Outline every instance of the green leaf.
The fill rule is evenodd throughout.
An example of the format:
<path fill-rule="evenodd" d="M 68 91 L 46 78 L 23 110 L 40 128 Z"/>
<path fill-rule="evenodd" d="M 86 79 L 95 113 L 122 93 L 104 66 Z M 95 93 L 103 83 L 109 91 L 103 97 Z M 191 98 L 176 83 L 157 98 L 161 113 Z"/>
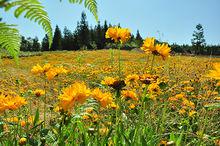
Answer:
<path fill-rule="evenodd" d="M 20 50 L 20 45 L 21 39 L 19 33 L 19 32 L 15 27 L 14 29 L 15 25 L 9 25 L 5 23 L 0 23 L 0 49 L 6 49 L 11 56 L 16 60 L 17 63 L 18 59 L 18 55 Z"/>
<path fill-rule="evenodd" d="M 44 9 L 44 8 L 41 3 L 37 0 L 17 0 L 10 3 L 8 3 L 5 7 L 5 11 L 7 11 L 14 7 L 16 7 L 16 8 L 14 12 L 14 16 L 17 18 L 24 14 L 24 17 L 32 21 L 36 22 L 43 27 L 43 28 L 47 34 L 49 39 L 49 43 L 51 46 L 52 42 L 53 34 L 51 25 L 50 20 L 47 13 Z"/>
<path fill-rule="evenodd" d="M 92 13 L 98 23 L 98 11 L 97 4 L 96 0 L 84 0 L 84 5 L 85 7 L 86 8 Z M 69 0 L 70 3 L 75 3 L 78 4 L 76 3 L 81 4 L 83 1 L 83 0 Z M 59 0 L 61 1 L 63 0 Z"/>
<path fill-rule="evenodd" d="M 35 127 L 37 123 L 38 123 L 39 119 L 39 109 L 37 108 L 35 115 L 33 124 L 34 124 Z"/>

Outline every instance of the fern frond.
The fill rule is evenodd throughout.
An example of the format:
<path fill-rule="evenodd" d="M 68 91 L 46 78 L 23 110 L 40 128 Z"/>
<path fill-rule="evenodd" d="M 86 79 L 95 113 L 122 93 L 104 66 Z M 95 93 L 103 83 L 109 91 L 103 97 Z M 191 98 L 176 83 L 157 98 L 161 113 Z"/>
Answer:
<path fill-rule="evenodd" d="M 96 0 L 84 0 L 84 4 L 85 7 L 92 13 L 96 20 L 97 22 L 98 20 L 98 11 L 97 4 Z M 83 0 L 69 0 L 70 3 L 76 3 L 81 4 L 83 1 Z M 61 1 L 63 0 L 59 0 Z"/>
<path fill-rule="evenodd" d="M 16 61 L 18 60 L 18 56 L 20 48 L 20 43 L 21 39 L 19 33 L 19 31 L 15 28 L 13 27 L 16 25 L 9 25 L 5 23 L 2 23 L 1 21 L 0 26 L 0 49 L 6 49 L 10 55 L 14 57 Z"/>
<path fill-rule="evenodd" d="M 15 1 L 8 3 L 6 7 L 5 6 L 5 11 L 7 11 L 14 7 L 16 7 L 15 11 L 14 12 L 14 16 L 18 18 L 20 16 L 23 14 L 24 14 L 24 17 L 30 20 L 32 20 L 42 26 L 44 30 L 47 34 L 49 39 L 49 43 L 51 46 L 53 35 L 52 29 L 51 25 L 50 20 L 47 13 L 44 9 L 44 8 L 41 3 L 37 0 L 15 0 Z"/>

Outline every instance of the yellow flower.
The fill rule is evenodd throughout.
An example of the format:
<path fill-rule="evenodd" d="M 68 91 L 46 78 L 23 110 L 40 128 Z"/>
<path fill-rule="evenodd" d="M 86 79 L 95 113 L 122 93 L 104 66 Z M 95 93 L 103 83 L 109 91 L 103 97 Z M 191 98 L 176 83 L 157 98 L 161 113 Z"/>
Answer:
<path fill-rule="evenodd" d="M 92 94 L 93 98 L 100 102 L 101 106 L 103 107 L 107 107 L 107 106 L 112 104 L 113 103 L 113 99 L 111 93 L 106 92 L 108 93 L 104 93 L 98 88 L 97 88 L 93 90 Z"/>
<path fill-rule="evenodd" d="M 83 103 L 84 103 L 89 96 L 90 95 L 90 91 L 86 86 L 84 83 L 75 83 L 70 86 L 62 90 L 63 94 L 59 96 L 60 103 L 59 106 L 65 111 L 66 111 L 72 108 L 76 102 Z"/>
<path fill-rule="evenodd" d="M 142 47 L 141 48 L 144 52 L 149 53 L 151 53 L 155 51 L 156 49 L 154 45 L 155 41 L 155 38 L 146 38 L 143 43 Z"/>
<path fill-rule="evenodd" d="M 22 97 L 19 96 L 15 94 L 11 95 L 7 94 L 9 95 L 5 95 L 1 93 L 0 94 L 0 113 L 5 111 L 6 110 L 15 110 L 24 105 L 27 104 L 26 100 Z"/>
<path fill-rule="evenodd" d="M 189 116 L 191 117 L 197 113 L 196 111 L 192 110 L 189 112 Z"/>
<path fill-rule="evenodd" d="M 115 78 L 111 77 L 105 77 L 104 80 L 101 81 L 101 84 L 110 86 L 114 84 L 117 80 Z"/>
<path fill-rule="evenodd" d="M 45 94 L 45 91 L 40 89 L 36 89 L 33 93 L 34 93 L 36 97 L 39 97 Z"/>
<path fill-rule="evenodd" d="M 33 68 L 31 70 L 32 73 L 35 74 L 39 74 L 43 73 L 44 69 L 38 64 L 35 66 L 33 66 Z"/>
<path fill-rule="evenodd" d="M 189 86 L 184 88 L 185 91 L 191 92 L 195 89 L 193 87 Z"/>
<path fill-rule="evenodd" d="M 134 104 L 130 104 L 129 107 L 130 109 L 134 109 L 136 106 Z"/>
<path fill-rule="evenodd" d="M 119 42 L 124 43 L 126 42 L 131 38 L 131 34 L 129 29 L 125 28 L 114 27 L 110 27 L 106 32 L 106 33 L 105 37 L 108 38 L 109 38 L 115 41 L 116 42 L 121 41 Z"/>
<path fill-rule="evenodd" d="M 46 64 L 42 67 L 38 64 L 32 68 L 31 72 L 34 74 L 40 74 L 44 73 L 42 74 L 47 76 L 46 77 L 49 79 L 47 80 L 52 80 L 54 77 L 59 75 L 60 74 L 64 74 L 68 72 L 68 71 L 61 66 L 59 67 L 54 67 L 49 64 Z"/>
<path fill-rule="evenodd" d="M 136 93 L 133 91 L 125 90 L 124 89 L 121 93 L 123 97 L 127 99 L 128 98 L 132 99 L 136 101 L 138 101 L 138 99 Z"/>
<path fill-rule="evenodd" d="M 167 45 L 169 44 L 163 44 L 165 43 L 161 44 L 157 44 L 156 46 L 156 50 L 155 53 L 154 51 L 155 55 L 160 55 L 163 59 L 164 60 L 170 56 L 170 52 L 171 50 L 169 46 Z"/>
<path fill-rule="evenodd" d="M 109 129 L 107 128 L 100 128 L 99 131 L 100 134 L 103 135 L 107 135 L 109 131 Z"/>
<path fill-rule="evenodd" d="M 169 45 L 164 43 L 162 44 L 156 44 L 155 46 L 155 38 L 146 38 L 141 48 L 145 53 L 152 53 L 154 55 L 160 55 L 163 59 L 164 60 L 168 57 L 170 56 L 170 52 L 171 50 L 169 46 L 167 46 Z"/>
<path fill-rule="evenodd" d="M 48 63 L 44 65 L 43 68 L 43 72 L 46 72 L 52 67 L 51 64 Z"/>
<path fill-rule="evenodd" d="M 21 138 L 19 141 L 19 145 L 21 146 L 26 144 L 27 143 L 27 139 L 25 138 Z"/>
<path fill-rule="evenodd" d="M 158 76 L 149 74 L 144 74 L 140 76 L 139 79 L 142 83 L 147 84 L 151 84 L 151 83 L 156 81 L 158 78 Z"/>
<path fill-rule="evenodd" d="M 119 28 L 117 27 L 112 27 L 108 28 L 108 29 L 105 36 L 106 38 L 110 38 L 116 42 L 118 42 L 119 34 L 118 35 L 119 30 L 118 32 Z"/>
<path fill-rule="evenodd" d="M 19 121 L 18 117 L 13 117 L 11 118 L 6 118 L 7 123 L 8 122 L 17 123 Z"/>
<path fill-rule="evenodd" d="M 133 83 L 136 85 L 138 84 L 137 81 L 139 80 L 139 76 L 136 74 L 131 74 L 133 75 L 128 75 L 125 79 L 125 84 L 128 85 L 129 85 Z"/>
<path fill-rule="evenodd" d="M 155 94 L 160 94 L 161 92 L 161 90 L 158 84 L 157 83 L 153 83 L 148 86 L 148 91 L 152 94 L 157 93 Z"/>
<path fill-rule="evenodd" d="M 214 63 L 213 66 L 214 70 L 210 70 L 210 72 L 207 76 L 214 79 L 219 80 L 220 80 L 220 63 Z"/>
<path fill-rule="evenodd" d="M 131 37 L 131 34 L 129 29 L 125 28 L 120 28 L 119 31 L 120 42 L 123 43 L 127 42 Z"/>
<path fill-rule="evenodd" d="M 26 123 L 23 119 L 20 123 L 21 127 L 23 127 L 27 124 Z"/>
<path fill-rule="evenodd" d="M 52 80 L 54 77 L 58 75 L 56 71 L 57 70 L 53 68 L 51 69 L 50 70 L 46 72 L 46 75 L 48 80 Z"/>
<path fill-rule="evenodd" d="M 179 114 L 181 114 L 181 115 L 186 113 L 186 110 L 183 108 L 179 110 Z"/>

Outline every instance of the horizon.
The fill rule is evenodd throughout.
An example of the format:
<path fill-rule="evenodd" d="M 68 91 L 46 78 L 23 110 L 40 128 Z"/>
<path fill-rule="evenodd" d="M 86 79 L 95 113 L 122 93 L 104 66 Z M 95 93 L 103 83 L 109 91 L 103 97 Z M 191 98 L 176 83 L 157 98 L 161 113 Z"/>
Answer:
<path fill-rule="evenodd" d="M 217 27 L 220 26 L 220 19 L 216 19 L 220 11 L 218 8 L 220 1 L 216 0 L 208 1 L 202 1 L 196 0 L 192 1 L 188 0 L 177 2 L 173 0 L 166 2 L 162 0 L 150 1 L 148 2 L 141 0 L 135 5 L 131 2 L 123 0 L 119 1 L 102 1 L 98 0 L 98 14 L 100 23 L 103 24 L 104 20 L 113 25 L 119 24 L 123 27 L 129 28 L 135 36 L 138 29 L 143 39 L 147 37 L 154 37 L 159 40 L 168 42 L 170 44 L 174 43 L 191 45 L 192 34 L 197 24 L 202 24 L 204 29 L 204 33 L 207 45 L 220 45 L 220 29 Z M 60 2 L 57 0 L 51 5 L 49 1 L 44 1 L 42 2 L 46 9 L 51 20 L 53 31 L 55 30 L 55 26 L 58 25 L 62 33 L 65 26 L 73 32 L 75 29 L 78 21 L 80 21 L 81 14 L 84 10 L 87 16 L 87 20 L 90 26 L 94 27 L 97 23 L 91 13 L 81 5 L 71 4 L 66 1 Z M 20 30 L 20 34 L 26 37 L 33 37 L 37 36 L 40 42 L 45 34 L 42 28 L 35 23 L 21 17 L 18 19 L 14 18 L 12 11 L 6 13 L 1 9 L 3 21 L 9 24 L 18 24 L 17 28 Z M 59 10 L 59 14 L 55 12 Z M 123 5 L 123 11 L 121 9 Z M 114 10 L 111 8 L 114 7 Z"/>

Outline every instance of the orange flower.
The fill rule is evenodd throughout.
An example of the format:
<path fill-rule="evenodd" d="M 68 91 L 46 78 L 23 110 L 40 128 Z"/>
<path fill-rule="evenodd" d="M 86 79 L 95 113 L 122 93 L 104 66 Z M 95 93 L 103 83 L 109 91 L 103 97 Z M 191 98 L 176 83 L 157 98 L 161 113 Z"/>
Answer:
<path fill-rule="evenodd" d="M 92 94 L 93 98 L 100 102 L 101 106 L 103 107 L 107 107 L 107 106 L 112 104 L 113 103 L 113 99 L 111 93 L 104 93 L 98 88 L 97 88 L 93 90 Z"/>
<path fill-rule="evenodd" d="M 133 91 L 125 90 L 124 89 L 121 93 L 124 98 L 129 99 L 129 98 L 134 100 L 137 101 L 138 101 L 138 99 L 136 93 Z"/>
<path fill-rule="evenodd" d="M 6 110 L 15 110 L 28 103 L 26 101 L 23 97 L 21 97 L 15 94 L 9 95 L 5 95 L 1 93 L 0 94 L 0 113 L 5 111 Z"/>
<path fill-rule="evenodd" d="M 45 91 L 40 89 L 36 89 L 33 93 L 34 93 L 36 97 L 39 97 L 45 94 Z"/>
<path fill-rule="evenodd" d="M 210 73 L 206 76 L 217 80 L 220 80 L 220 63 L 214 63 L 213 66 L 214 69 L 212 70 L 210 70 Z"/>
<path fill-rule="evenodd" d="M 90 91 L 86 86 L 84 83 L 77 83 L 77 82 L 68 87 L 62 90 L 63 94 L 62 93 L 59 97 L 60 102 L 59 106 L 64 110 L 66 111 L 72 108 L 76 102 L 83 103 L 84 103 L 89 96 L 90 95 Z"/>
<path fill-rule="evenodd" d="M 131 38 L 131 34 L 129 29 L 125 28 L 113 27 L 112 27 L 108 28 L 108 29 L 105 36 L 107 38 L 109 38 L 115 41 L 116 42 L 121 41 L 119 42 L 124 43 L 126 42 Z"/>
<path fill-rule="evenodd" d="M 156 49 L 154 45 L 155 43 L 155 38 L 146 38 L 143 43 L 142 47 L 140 48 L 146 53 L 150 53 L 155 51 Z"/>

